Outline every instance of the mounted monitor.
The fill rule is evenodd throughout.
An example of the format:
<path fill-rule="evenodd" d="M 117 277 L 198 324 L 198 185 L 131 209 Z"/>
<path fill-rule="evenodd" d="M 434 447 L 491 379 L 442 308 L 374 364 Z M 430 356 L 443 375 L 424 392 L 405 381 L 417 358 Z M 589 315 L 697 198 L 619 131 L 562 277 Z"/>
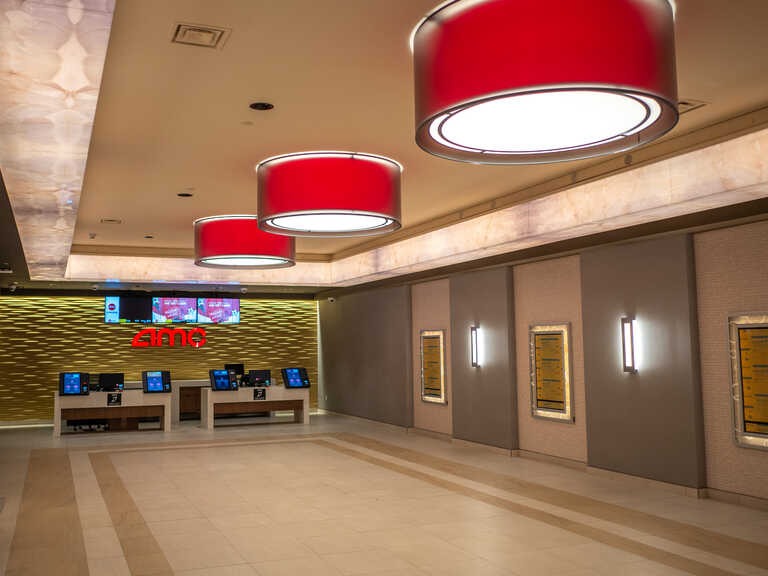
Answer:
<path fill-rule="evenodd" d="M 171 377 L 169 371 L 143 371 L 142 376 L 143 391 L 146 393 L 171 393 Z"/>
<path fill-rule="evenodd" d="M 285 388 L 310 388 L 311 384 L 307 372 L 305 368 L 297 367 L 299 368 L 283 368 L 281 371 Z"/>
<path fill-rule="evenodd" d="M 98 383 L 93 388 L 94 391 L 98 391 L 115 392 L 124 390 L 124 373 L 100 373 L 98 376 Z"/>
<path fill-rule="evenodd" d="M 211 387 L 213 391 L 220 391 L 237 390 L 238 387 L 235 375 L 227 370 L 210 370 L 209 375 Z"/>
<path fill-rule="evenodd" d="M 197 323 L 203 323 L 226 324 L 236 324 L 240 322 L 240 299 L 216 298 L 197 298 Z"/>
<path fill-rule="evenodd" d="M 90 375 L 87 373 L 59 373 L 59 393 L 61 396 L 84 395 L 89 395 L 89 385 Z"/>
<path fill-rule="evenodd" d="M 231 371 L 235 373 L 236 375 L 240 377 L 244 376 L 245 372 L 244 363 L 230 363 L 225 365 L 225 370 Z"/>
<path fill-rule="evenodd" d="M 248 379 L 251 386 L 260 387 L 266 387 L 271 386 L 271 370 L 250 370 L 248 375 Z"/>
<path fill-rule="evenodd" d="M 152 323 L 152 298 L 147 296 L 107 296 L 105 299 L 105 323 Z"/>
<path fill-rule="evenodd" d="M 152 323 L 183 323 L 188 322 L 193 323 L 197 322 L 197 298 L 157 298 L 152 298 Z"/>

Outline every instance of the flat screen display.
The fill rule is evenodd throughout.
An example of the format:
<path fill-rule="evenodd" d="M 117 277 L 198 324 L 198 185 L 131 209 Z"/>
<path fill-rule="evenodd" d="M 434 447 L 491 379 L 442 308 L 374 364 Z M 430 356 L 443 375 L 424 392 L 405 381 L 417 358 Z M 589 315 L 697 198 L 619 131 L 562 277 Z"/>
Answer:
<path fill-rule="evenodd" d="M 249 370 L 249 379 L 251 386 L 256 386 L 260 387 L 265 386 L 271 386 L 271 370 Z"/>
<path fill-rule="evenodd" d="M 218 391 L 225 390 L 236 389 L 236 384 L 233 382 L 229 371 L 225 370 L 210 370 L 210 376 L 211 386 L 213 390 Z"/>
<path fill-rule="evenodd" d="M 152 298 L 152 323 L 172 323 L 189 322 L 193 323 L 197 321 L 197 298 L 164 298 Z"/>
<path fill-rule="evenodd" d="M 89 393 L 89 375 L 84 373 L 59 373 L 59 391 L 60 395 L 85 395 Z"/>
<path fill-rule="evenodd" d="M 240 322 L 240 303 L 239 299 L 216 298 L 197 298 L 197 323 L 203 323 L 226 324 L 235 324 Z"/>
<path fill-rule="evenodd" d="M 98 389 L 102 391 L 114 392 L 115 391 L 122 391 L 124 388 L 124 373 L 100 373 L 98 379 Z"/>
<path fill-rule="evenodd" d="M 285 388 L 306 388 L 310 387 L 310 382 L 305 368 L 285 368 L 281 370 Z"/>
<path fill-rule="evenodd" d="M 153 372 L 147 372 L 147 392 L 163 392 L 163 381 L 162 372 L 158 371 Z"/>
<path fill-rule="evenodd" d="M 152 298 L 145 296 L 107 296 L 105 299 L 105 323 L 148 323 L 152 322 Z"/>

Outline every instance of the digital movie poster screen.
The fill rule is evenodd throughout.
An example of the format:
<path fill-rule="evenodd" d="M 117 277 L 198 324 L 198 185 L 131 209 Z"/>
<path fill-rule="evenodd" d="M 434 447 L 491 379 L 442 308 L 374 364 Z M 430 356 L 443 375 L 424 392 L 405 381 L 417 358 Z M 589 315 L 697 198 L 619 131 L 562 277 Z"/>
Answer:
<path fill-rule="evenodd" d="M 197 322 L 201 323 L 224 324 L 236 324 L 240 322 L 240 303 L 239 299 L 214 298 L 198 298 Z"/>
<path fill-rule="evenodd" d="M 197 321 L 197 298 L 153 298 L 152 307 L 152 323 L 175 323 L 186 322 L 193 323 Z"/>

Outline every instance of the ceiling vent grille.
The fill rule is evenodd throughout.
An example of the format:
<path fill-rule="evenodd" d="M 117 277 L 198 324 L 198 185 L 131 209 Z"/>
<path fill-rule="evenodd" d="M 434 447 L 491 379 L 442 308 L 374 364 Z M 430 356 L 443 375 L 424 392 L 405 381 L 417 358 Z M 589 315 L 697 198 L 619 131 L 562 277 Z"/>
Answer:
<path fill-rule="evenodd" d="M 217 49 L 221 49 L 225 43 L 230 33 L 229 29 L 203 25 L 180 23 L 175 24 L 172 42 L 183 44 Z"/>
<path fill-rule="evenodd" d="M 679 114 L 682 115 L 700 108 L 705 106 L 706 102 L 699 101 L 695 100 L 688 99 L 679 101 L 678 106 Z"/>

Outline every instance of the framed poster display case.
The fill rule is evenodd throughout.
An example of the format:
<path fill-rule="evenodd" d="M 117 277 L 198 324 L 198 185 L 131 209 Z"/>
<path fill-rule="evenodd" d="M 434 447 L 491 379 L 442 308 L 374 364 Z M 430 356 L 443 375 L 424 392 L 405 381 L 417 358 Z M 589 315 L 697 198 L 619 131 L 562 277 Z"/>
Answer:
<path fill-rule="evenodd" d="M 573 396 L 571 377 L 572 371 L 570 353 L 570 323 L 560 323 L 558 324 L 538 324 L 529 326 L 530 379 L 531 405 L 532 415 L 537 418 L 568 423 L 574 423 Z"/>
<path fill-rule="evenodd" d="M 768 450 L 768 313 L 734 315 L 729 317 L 729 339 L 731 367 L 731 399 L 735 442 L 740 446 Z"/>
<path fill-rule="evenodd" d="M 445 330 L 425 330 L 420 332 L 421 362 L 421 397 L 423 402 L 442 404 L 447 404 L 445 373 Z"/>

